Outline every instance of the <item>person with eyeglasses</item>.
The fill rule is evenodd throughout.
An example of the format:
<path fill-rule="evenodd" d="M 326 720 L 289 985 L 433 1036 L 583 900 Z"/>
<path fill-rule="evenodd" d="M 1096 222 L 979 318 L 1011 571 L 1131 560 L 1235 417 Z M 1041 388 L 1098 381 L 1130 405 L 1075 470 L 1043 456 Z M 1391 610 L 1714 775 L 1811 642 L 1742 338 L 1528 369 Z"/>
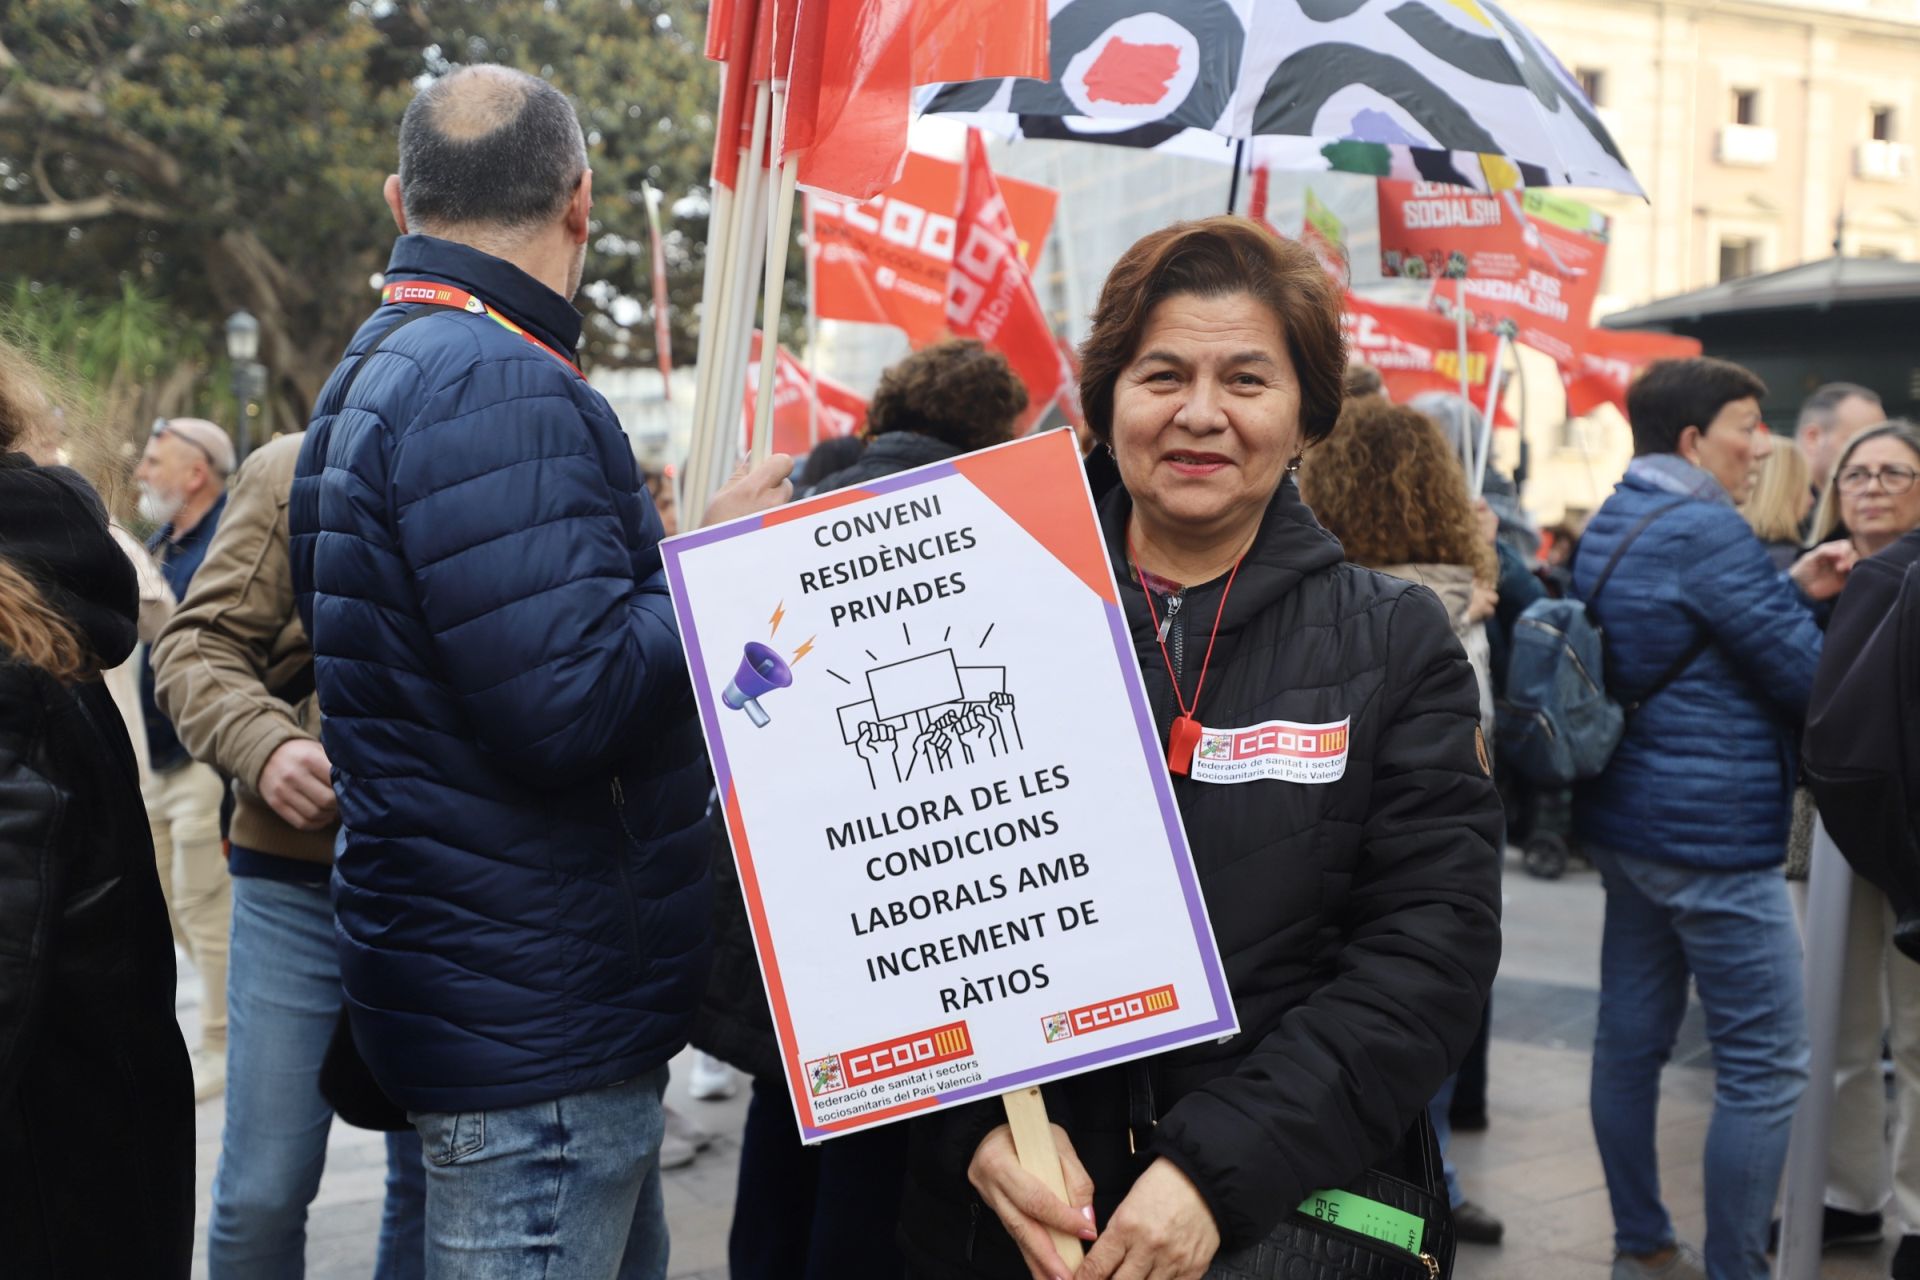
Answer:
<path fill-rule="evenodd" d="M 224 1090 L 227 1030 L 226 981 L 231 901 L 219 819 L 226 786 L 217 772 L 192 758 L 158 704 L 150 648 L 141 658 L 140 694 L 151 773 L 142 788 L 163 888 L 176 939 L 202 978 L 201 1033 L 192 1057 L 196 1101 L 206 1101 Z M 225 506 L 227 478 L 235 466 L 235 447 L 226 432 L 213 422 L 198 418 L 156 419 L 135 472 L 141 516 L 159 527 L 145 544 L 158 563 L 176 601 L 183 598 L 212 541 Z"/>
<path fill-rule="evenodd" d="M 1885 893 L 1858 875 L 1852 884 L 1834 1085 L 1834 1102 L 1822 1238 L 1823 1246 L 1880 1242 L 1889 1204 L 1900 1219 L 1902 1238 L 1891 1265 L 1892 1280 L 1920 1280 L 1920 967 L 1899 953 L 1892 943 L 1894 916 Z M 1847 538 L 1862 560 L 1879 555 L 1920 525 L 1920 428 L 1896 420 L 1856 434 L 1840 455 L 1813 521 L 1820 539 Z M 1881 1065 L 1883 1038 L 1891 1053 L 1895 1077 L 1891 1100 L 1884 1089 Z M 1888 1103 L 1892 1106 L 1890 1162 Z"/>

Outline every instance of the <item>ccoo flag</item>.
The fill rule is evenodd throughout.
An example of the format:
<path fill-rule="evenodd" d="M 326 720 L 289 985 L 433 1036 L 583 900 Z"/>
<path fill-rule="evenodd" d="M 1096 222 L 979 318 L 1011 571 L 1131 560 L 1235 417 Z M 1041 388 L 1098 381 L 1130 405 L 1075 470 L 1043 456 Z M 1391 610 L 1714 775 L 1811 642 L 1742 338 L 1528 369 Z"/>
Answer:
<path fill-rule="evenodd" d="M 953 264 L 948 279 L 946 310 L 948 327 L 956 336 L 973 337 L 1002 352 L 1028 392 L 1032 421 L 1056 403 L 1071 416 L 1074 400 L 1063 393 L 1072 380 L 1019 252 L 1019 239 L 1005 201 L 989 165 L 984 141 L 978 130 L 969 130 L 961 183 Z"/>

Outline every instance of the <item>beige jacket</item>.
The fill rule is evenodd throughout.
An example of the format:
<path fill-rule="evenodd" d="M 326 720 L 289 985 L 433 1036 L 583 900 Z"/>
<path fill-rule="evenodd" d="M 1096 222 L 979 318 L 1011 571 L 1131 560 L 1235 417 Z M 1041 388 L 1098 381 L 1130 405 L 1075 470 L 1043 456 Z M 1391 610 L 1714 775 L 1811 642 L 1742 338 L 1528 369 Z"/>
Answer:
<path fill-rule="evenodd" d="M 1494 732 L 1494 701 L 1491 677 L 1490 643 L 1484 621 L 1469 621 L 1474 581 L 1472 568 L 1465 566 L 1430 564 L 1400 564 L 1380 567 L 1380 572 L 1426 586 L 1438 596 L 1447 610 L 1456 637 L 1460 640 L 1476 676 L 1479 692 L 1482 729 L 1487 741 L 1491 743 Z"/>
<path fill-rule="evenodd" d="M 177 612 L 155 645 L 156 697 L 189 753 L 234 779 L 235 811 L 230 832 L 232 843 L 263 853 L 329 864 L 337 828 L 305 833 L 287 824 L 257 794 L 260 775 L 273 751 L 292 737 L 318 739 L 320 715 L 311 690 L 312 651 L 295 608 L 288 550 L 288 500 L 303 433 L 277 439 L 251 454 L 234 479 L 219 529 Z M 272 692 L 294 690 L 292 703 Z"/>

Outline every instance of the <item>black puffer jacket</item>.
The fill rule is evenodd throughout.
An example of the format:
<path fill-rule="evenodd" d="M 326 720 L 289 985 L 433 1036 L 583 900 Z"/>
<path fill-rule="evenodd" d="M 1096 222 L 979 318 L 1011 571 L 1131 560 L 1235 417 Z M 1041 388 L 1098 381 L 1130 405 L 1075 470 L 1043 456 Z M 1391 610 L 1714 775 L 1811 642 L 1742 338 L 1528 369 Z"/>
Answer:
<path fill-rule="evenodd" d="M 1289 479 L 1276 495 L 1227 600 L 1197 717 L 1210 728 L 1352 720 L 1345 776 L 1324 786 L 1266 780 L 1228 786 L 1173 780 L 1242 1029 L 1239 1035 L 1046 1087 L 1049 1116 L 1068 1130 L 1096 1185 L 1095 1214 L 1104 1224 L 1148 1162 L 1163 1155 L 1188 1174 L 1206 1199 L 1228 1250 L 1262 1238 L 1312 1190 L 1339 1185 L 1392 1154 L 1473 1040 L 1498 961 L 1498 802 L 1477 743 L 1476 681 L 1439 602 L 1428 590 L 1344 563 L 1338 542 L 1315 522 Z M 1028 1273 L 993 1213 L 975 1203 L 964 1172 L 979 1139 L 1004 1117 L 997 1102 L 954 1109 L 917 1122 L 901 1235 L 919 1275 L 1023 1277 Z M 1177 709 L 1140 583 L 1125 568 L 1130 495 L 1116 488 L 1100 509 L 1154 715 L 1164 737 Z M 1189 590 L 1168 647 L 1183 652 L 1182 688 L 1191 696 L 1224 581 Z M 1130 1157 L 1127 1126 L 1149 1097 L 1156 1122 Z"/>
<path fill-rule="evenodd" d="M 187 1276 L 193 1224 L 194 1116 L 188 1055 L 173 1016 L 174 954 L 129 737 L 109 695 L 98 679 L 67 687 L 0 650 L 0 1154 L 0 1272 L 26 1277 Z M 136 587 L 132 566 L 108 533 L 99 500 L 71 472 L 35 468 L 15 454 L 0 458 L 0 555 L 33 580 L 49 603 L 77 626 L 99 663 L 116 666 L 135 646 Z"/>
<path fill-rule="evenodd" d="M 874 438 L 858 459 L 850 466 L 828 476 L 810 488 L 804 496 L 812 496 L 867 482 L 925 465 L 958 457 L 963 450 L 933 436 L 914 431 L 897 430 L 884 433 Z"/>

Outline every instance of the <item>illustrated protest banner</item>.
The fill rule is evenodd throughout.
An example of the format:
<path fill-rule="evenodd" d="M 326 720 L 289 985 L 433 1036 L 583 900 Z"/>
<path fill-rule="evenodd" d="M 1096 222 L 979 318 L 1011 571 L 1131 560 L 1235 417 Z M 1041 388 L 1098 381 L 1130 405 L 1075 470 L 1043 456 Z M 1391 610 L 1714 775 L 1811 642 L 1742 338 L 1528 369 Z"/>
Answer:
<path fill-rule="evenodd" d="M 1525 244 L 1500 195 L 1441 183 L 1381 179 L 1378 184 L 1379 229 L 1383 276 L 1391 278 L 1431 279 L 1464 277 L 1469 280 L 1516 280 L 1525 270 Z"/>
<path fill-rule="evenodd" d="M 1625 415 L 1627 390 L 1634 376 L 1645 365 L 1659 359 L 1683 359 L 1699 356 L 1704 349 L 1699 339 L 1666 333 L 1594 329 L 1587 335 L 1577 364 L 1561 367 L 1569 418 L 1589 414 L 1603 404 L 1612 403 Z"/>
<path fill-rule="evenodd" d="M 1545 353 L 1564 366 L 1574 362 L 1586 333 L 1601 283 L 1609 232 L 1608 218 L 1584 202 L 1542 191 L 1483 193 L 1444 184 L 1382 180 L 1378 196 L 1383 276 L 1417 279 L 1460 278 L 1476 325 L 1491 329 L 1506 320 L 1514 326 L 1512 340 Z"/>
<path fill-rule="evenodd" d="M 1114 581 L 1070 432 L 1055 431 L 669 540 L 662 549 L 802 1139 L 810 1142 L 1233 1033 L 1237 1024 Z"/>
<path fill-rule="evenodd" d="M 880 196 L 861 204 L 812 194 L 813 229 L 820 246 L 816 267 L 816 305 L 819 318 L 893 325 L 903 330 L 916 348 L 941 339 L 947 327 L 946 299 L 956 240 L 955 212 L 960 194 L 961 165 L 911 152 L 901 179 Z M 1052 222 L 1058 195 L 1051 189 L 1002 177 L 999 183 L 1028 264 L 1036 259 Z"/>

